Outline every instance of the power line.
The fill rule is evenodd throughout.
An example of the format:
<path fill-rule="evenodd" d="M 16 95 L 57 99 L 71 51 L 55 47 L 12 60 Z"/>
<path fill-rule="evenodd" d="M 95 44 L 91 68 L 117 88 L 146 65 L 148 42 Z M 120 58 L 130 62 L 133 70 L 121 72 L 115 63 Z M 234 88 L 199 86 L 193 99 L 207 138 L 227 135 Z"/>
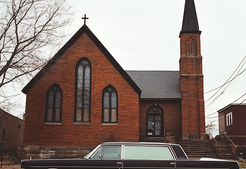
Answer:
<path fill-rule="evenodd" d="M 246 95 L 246 93 L 245 93 L 233 102 L 231 104 L 235 103 L 237 101 L 242 98 L 242 97 Z M 244 99 L 244 101 L 245 101 L 245 100 Z"/>
<path fill-rule="evenodd" d="M 215 112 L 205 116 L 206 119 L 215 118 L 219 116 L 207 117 L 213 115 L 219 112 L 216 112 L 218 111 Z M 230 105 L 234 104 L 236 102 L 244 96 L 246 95 L 246 93 L 244 94 L 237 99 L 233 102 L 228 105 Z M 238 106 L 242 104 L 243 104 L 244 101 L 245 103 L 246 99 L 245 99 L 235 107 L 232 109 L 234 109 Z"/>
<path fill-rule="evenodd" d="M 209 102 L 214 96 L 215 98 L 206 106 L 208 107 L 212 105 L 227 89 L 232 83 L 233 81 L 234 80 L 240 75 L 244 72 L 246 71 L 246 69 L 241 72 L 240 72 L 244 65 L 245 65 L 246 61 L 244 61 L 246 57 L 245 55 L 244 57 L 240 63 L 232 74 L 227 80 L 224 84 L 217 88 L 209 91 L 210 92 L 216 90 L 218 91 L 214 93 L 206 102 Z M 218 92 L 226 85 L 227 85 L 221 93 L 219 95 Z M 233 76 L 234 74 L 234 78 Z M 207 91 L 206 93 L 208 93 Z"/>
<path fill-rule="evenodd" d="M 236 76 L 232 79 L 225 84 L 229 83 L 239 76 L 243 74 L 246 70 L 245 68 L 242 72 L 241 72 Z M 216 90 L 224 86 L 222 85 L 218 87 L 204 93 L 205 94 L 207 94 Z"/>
<path fill-rule="evenodd" d="M 208 99 L 208 101 L 215 95 L 216 95 L 223 86 L 230 82 L 229 80 L 235 73 L 242 63 L 246 57 L 245 55 L 244 57 L 238 66 L 234 71 L 232 74 L 227 80 L 224 84 L 217 88 L 219 88 L 219 89 L 215 94 Z M 245 64 L 244 62 L 243 66 Z"/>
<path fill-rule="evenodd" d="M 212 113 L 208 115 L 207 115 L 204 117 L 210 116 L 219 112 L 215 112 L 213 113 Z"/>
<path fill-rule="evenodd" d="M 211 117 L 206 118 L 205 116 L 205 119 L 209 119 L 218 118 L 218 116 L 215 116 Z M 216 111 L 216 113 L 217 113 L 217 112 Z"/>

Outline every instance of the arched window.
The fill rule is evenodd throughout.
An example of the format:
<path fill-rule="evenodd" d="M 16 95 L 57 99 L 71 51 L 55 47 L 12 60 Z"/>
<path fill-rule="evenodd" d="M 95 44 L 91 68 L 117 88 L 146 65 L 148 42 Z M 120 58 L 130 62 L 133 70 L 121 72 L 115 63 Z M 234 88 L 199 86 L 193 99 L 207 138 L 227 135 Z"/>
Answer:
<path fill-rule="evenodd" d="M 195 40 L 191 37 L 187 40 L 187 56 L 195 56 L 196 54 L 196 44 Z"/>
<path fill-rule="evenodd" d="M 78 122 L 89 122 L 90 120 L 90 116 L 91 96 L 91 67 L 90 63 L 86 58 L 82 58 L 78 63 L 76 67 L 76 74 L 75 97 L 75 121 Z"/>
<path fill-rule="evenodd" d="M 45 122 L 61 122 L 62 110 L 62 92 L 59 86 L 57 85 L 53 85 L 48 91 L 46 97 L 46 109 L 45 118 Z"/>
<path fill-rule="evenodd" d="M 118 99 L 117 92 L 115 88 L 111 86 L 107 86 L 103 91 L 103 99 L 102 97 L 103 102 L 102 107 L 103 105 L 102 112 L 102 123 L 117 123 L 118 121 Z"/>
<path fill-rule="evenodd" d="M 147 113 L 147 118 L 146 123 L 147 128 L 146 133 L 147 131 L 147 136 L 152 137 L 158 137 L 163 136 L 163 112 L 161 108 L 157 105 L 154 105 L 150 107 Z"/>

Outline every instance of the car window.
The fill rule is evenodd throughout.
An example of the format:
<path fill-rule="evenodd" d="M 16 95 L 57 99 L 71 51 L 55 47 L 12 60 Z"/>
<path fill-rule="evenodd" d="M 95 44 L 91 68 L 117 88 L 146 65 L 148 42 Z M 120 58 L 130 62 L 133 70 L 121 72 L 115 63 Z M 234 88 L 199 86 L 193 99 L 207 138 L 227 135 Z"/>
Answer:
<path fill-rule="evenodd" d="M 94 153 L 91 158 L 92 159 L 99 159 L 99 154 L 100 156 L 101 149 L 100 149 Z"/>
<path fill-rule="evenodd" d="M 125 146 L 125 159 L 154 159 L 159 160 L 159 159 L 163 160 L 167 160 L 174 159 L 171 153 L 169 148 L 167 147 L 149 146 Z"/>
<path fill-rule="evenodd" d="M 99 144 L 98 146 L 97 146 L 84 157 L 85 158 L 91 158 L 92 156 L 93 153 L 94 155 L 94 152 L 98 150 L 100 146 Z"/>
<path fill-rule="evenodd" d="M 173 148 L 175 152 L 178 159 L 187 159 L 187 156 L 186 155 L 179 145 L 172 145 Z"/>
<path fill-rule="evenodd" d="M 100 158 L 105 159 L 121 159 L 121 146 L 102 146 L 102 150 L 101 155 L 102 157 Z"/>
<path fill-rule="evenodd" d="M 91 159 L 121 159 L 121 146 L 103 146 L 95 152 L 92 156 Z"/>

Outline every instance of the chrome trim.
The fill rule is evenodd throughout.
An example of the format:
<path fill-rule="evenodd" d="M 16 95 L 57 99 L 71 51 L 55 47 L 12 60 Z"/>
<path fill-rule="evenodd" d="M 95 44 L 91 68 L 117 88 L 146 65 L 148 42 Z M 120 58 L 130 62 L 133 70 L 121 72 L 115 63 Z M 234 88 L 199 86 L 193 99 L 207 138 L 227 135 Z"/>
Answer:
<path fill-rule="evenodd" d="M 172 146 L 168 146 L 169 149 L 173 157 L 173 160 L 177 160 L 178 159 L 176 154 Z"/>
<path fill-rule="evenodd" d="M 121 158 L 122 160 L 125 159 L 125 145 L 121 145 Z"/>
<path fill-rule="evenodd" d="M 28 166 L 31 168 L 38 168 L 36 169 L 41 168 L 54 169 L 68 168 L 72 169 L 74 168 L 78 169 L 76 168 L 81 169 L 81 166 L 56 166 L 52 167 L 48 166 Z"/>
<path fill-rule="evenodd" d="M 102 166 L 89 166 L 85 168 L 117 168 L 118 169 L 118 167 Z M 128 169 L 133 168 L 133 169 L 136 168 L 144 168 L 148 169 L 151 167 L 124 167 L 124 169 L 126 168 L 126 169 L 130 168 Z M 150 168 L 159 169 L 165 169 L 166 168 L 170 169 L 170 167 L 152 167 Z"/>
<path fill-rule="evenodd" d="M 87 159 L 90 159 L 95 152 L 102 146 L 100 145 L 99 145 L 96 147 L 83 158 Z"/>

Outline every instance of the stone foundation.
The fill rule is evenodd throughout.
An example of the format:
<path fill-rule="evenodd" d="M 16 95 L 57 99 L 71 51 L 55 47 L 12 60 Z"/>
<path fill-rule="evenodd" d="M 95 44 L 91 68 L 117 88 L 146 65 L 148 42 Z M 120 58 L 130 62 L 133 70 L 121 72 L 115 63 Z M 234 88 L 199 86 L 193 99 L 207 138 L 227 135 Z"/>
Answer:
<path fill-rule="evenodd" d="M 207 134 L 206 133 L 192 132 L 183 132 L 182 135 L 182 140 L 207 140 L 208 138 Z"/>
<path fill-rule="evenodd" d="M 24 145 L 26 146 L 22 146 L 22 151 L 21 155 L 22 159 L 36 159 L 55 158 L 80 158 L 84 157 L 87 153 L 93 149 L 93 147 L 85 146 L 54 146 L 36 145 Z"/>

